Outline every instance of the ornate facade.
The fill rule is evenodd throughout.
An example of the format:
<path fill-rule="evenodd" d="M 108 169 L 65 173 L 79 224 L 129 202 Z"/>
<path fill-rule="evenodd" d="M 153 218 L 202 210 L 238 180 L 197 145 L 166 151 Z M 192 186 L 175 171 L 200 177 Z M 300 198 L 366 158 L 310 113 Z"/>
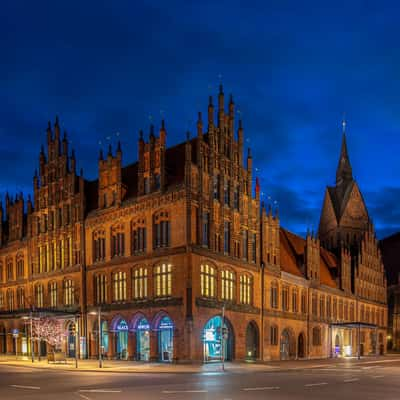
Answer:
<path fill-rule="evenodd" d="M 0 290 L 0 353 L 30 353 L 29 327 L 23 318 L 32 315 L 57 315 L 65 320 L 66 337 L 64 350 L 72 357 L 77 350 L 82 357 L 97 357 L 100 337 L 105 357 L 146 361 L 211 361 L 221 359 L 257 359 L 266 360 L 384 353 L 387 320 L 386 287 L 383 266 L 371 222 L 357 184 L 353 179 L 344 136 L 335 188 L 327 188 L 318 236 L 310 234 L 304 239 L 282 228 L 277 210 L 266 209 L 260 201 L 260 187 L 257 179 L 253 190 L 253 173 L 251 152 L 244 158 L 242 122 L 238 122 L 235 132 L 234 103 L 231 95 L 226 111 L 224 94 L 221 86 L 216 109 L 210 96 L 206 129 L 199 112 L 196 137 L 170 148 L 166 147 L 167 131 L 163 121 L 157 137 L 152 126 L 147 142 L 140 131 L 137 162 L 123 166 L 121 145 L 114 153 L 110 147 L 106 156 L 100 153 L 98 163 L 98 179 L 91 181 L 76 173 L 75 154 L 69 151 L 66 135 L 61 141 L 58 121 L 47 129 L 47 152 L 42 148 L 39 158 L 39 171 L 33 178 L 34 202 L 28 199 L 25 207 L 22 194 L 13 201 L 7 196 L 4 217 L 1 207 Z M 76 316 L 78 320 L 79 349 L 75 347 L 73 321 Z M 46 352 L 46 346 L 35 344 L 35 352 Z M 99 311 L 101 315 L 100 330 L 97 323 Z"/>

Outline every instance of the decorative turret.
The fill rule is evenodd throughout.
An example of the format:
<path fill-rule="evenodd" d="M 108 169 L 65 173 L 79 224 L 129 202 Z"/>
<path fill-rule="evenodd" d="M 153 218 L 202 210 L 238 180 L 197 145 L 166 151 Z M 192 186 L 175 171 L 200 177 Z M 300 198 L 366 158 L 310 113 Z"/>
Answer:
<path fill-rule="evenodd" d="M 320 242 L 318 238 L 315 238 L 313 232 L 311 235 L 308 231 L 306 239 L 305 254 L 306 278 L 319 285 L 320 281 Z"/>

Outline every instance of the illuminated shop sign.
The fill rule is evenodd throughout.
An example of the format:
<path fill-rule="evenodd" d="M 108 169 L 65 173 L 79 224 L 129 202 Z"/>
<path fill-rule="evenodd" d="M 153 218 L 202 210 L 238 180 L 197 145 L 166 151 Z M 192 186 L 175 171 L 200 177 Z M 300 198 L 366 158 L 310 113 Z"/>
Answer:
<path fill-rule="evenodd" d="M 150 326 L 146 321 L 143 321 L 139 322 L 139 323 L 137 327 L 138 330 L 150 330 Z"/>
<path fill-rule="evenodd" d="M 128 331 L 128 327 L 127 323 L 123 320 L 121 320 L 118 324 L 116 328 L 119 331 Z"/>
<path fill-rule="evenodd" d="M 162 319 L 159 325 L 159 329 L 173 329 L 173 325 L 172 321 L 168 318 Z"/>

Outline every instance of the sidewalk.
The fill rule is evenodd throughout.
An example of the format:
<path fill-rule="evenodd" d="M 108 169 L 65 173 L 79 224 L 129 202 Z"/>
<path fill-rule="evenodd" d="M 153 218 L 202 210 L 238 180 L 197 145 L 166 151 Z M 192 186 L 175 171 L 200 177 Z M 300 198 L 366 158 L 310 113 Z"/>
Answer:
<path fill-rule="evenodd" d="M 78 360 L 78 369 L 75 368 L 75 359 L 68 359 L 66 364 L 62 363 L 48 363 L 46 359 L 41 361 L 35 360 L 33 364 L 30 359 L 21 357 L 17 359 L 12 356 L 0 356 L 0 365 L 6 365 L 30 368 L 61 370 L 66 370 L 80 372 L 105 372 L 128 373 L 169 373 L 173 374 L 186 373 L 222 373 L 222 363 L 196 364 L 179 364 L 157 363 L 149 363 L 130 361 L 104 360 L 103 364 L 103 368 L 99 368 L 98 360 Z M 236 373 L 268 372 L 281 371 L 293 371 L 303 369 L 330 368 L 352 368 L 366 364 L 378 364 L 390 362 L 400 362 L 400 355 L 392 355 L 377 357 L 363 357 L 360 361 L 356 358 L 301 360 L 261 362 L 225 362 L 225 372 Z"/>

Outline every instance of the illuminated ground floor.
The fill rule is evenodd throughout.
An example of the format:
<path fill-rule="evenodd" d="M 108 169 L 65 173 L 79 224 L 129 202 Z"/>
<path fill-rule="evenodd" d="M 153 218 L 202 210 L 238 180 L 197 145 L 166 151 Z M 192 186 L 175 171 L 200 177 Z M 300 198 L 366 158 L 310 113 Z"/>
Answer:
<path fill-rule="evenodd" d="M 302 319 L 291 319 L 270 315 L 261 316 L 253 312 L 245 313 L 227 309 L 223 317 L 220 309 L 209 307 L 197 307 L 191 318 L 183 318 L 182 308 L 178 306 L 167 306 L 161 309 L 136 309 L 104 310 L 94 309 L 79 319 L 76 325 L 73 318 L 64 317 L 64 332 L 61 350 L 68 357 L 97 358 L 100 350 L 105 359 L 133 360 L 141 362 L 213 362 L 222 360 L 284 360 L 376 355 L 385 354 L 386 350 L 384 340 L 386 333 L 384 329 L 373 325 L 351 323 L 345 324 L 330 324 Z M 29 317 L 14 319 L 0 319 L 0 353 L 8 354 L 29 355 L 33 344 L 35 356 L 44 356 L 53 349 L 44 341 L 31 340 Z M 100 333 L 98 328 L 100 319 Z"/>

